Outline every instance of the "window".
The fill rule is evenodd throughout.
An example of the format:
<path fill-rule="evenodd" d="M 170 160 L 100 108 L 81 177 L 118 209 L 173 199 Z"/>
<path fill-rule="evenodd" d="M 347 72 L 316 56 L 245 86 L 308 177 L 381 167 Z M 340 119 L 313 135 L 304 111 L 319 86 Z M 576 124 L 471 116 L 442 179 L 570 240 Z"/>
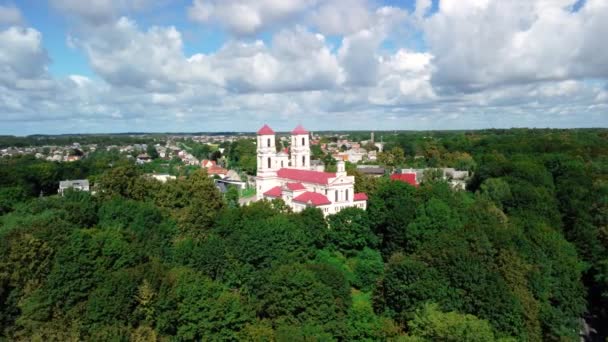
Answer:
<path fill-rule="evenodd" d="M 338 202 L 338 190 L 335 190 L 335 202 Z"/>
<path fill-rule="evenodd" d="M 281 168 L 283 168 L 283 161 L 281 159 Z"/>
<path fill-rule="evenodd" d="M 267 147 L 271 147 L 271 139 L 269 139 L 271 138 L 267 139 Z"/>
<path fill-rule="evenodd" d="M 302 137 L 302 146 L 305 146 L 305 139 L 306 138 Z"/>
<path fill-rule="evenodd" d="M 271 168 L 271 158 L 269 157 L 267 161 L 268 161 L 268 168 Z"/>
<path fill-rule="evenodd" d="M 349 199 L 349 192 L 347 188 L 345 191 L 345 200 L 348 201 Z"/>
<path fill-rule="evenodd" d="M 305 163 L 305 156 L 302 156 L 302 166 L 303 166 L 307 165 Z"/>

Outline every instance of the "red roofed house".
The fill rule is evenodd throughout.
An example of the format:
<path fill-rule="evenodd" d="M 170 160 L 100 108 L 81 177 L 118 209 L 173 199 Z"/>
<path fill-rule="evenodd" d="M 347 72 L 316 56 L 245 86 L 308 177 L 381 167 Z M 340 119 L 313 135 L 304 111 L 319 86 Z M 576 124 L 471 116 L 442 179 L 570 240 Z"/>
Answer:
<path fill-rule="evenodd" d="M 212 160 L 209 160 L 205 159 L 201 161 L 201 167 L 204 168 L 209 168 L 216 165 L 216 162 Z"/>
<path fill-rule="evenodd" d="M 416 179 L 416 173 L 401 173 L 399 174 L 395 173 L 390 176 L 390 179 L 395 181 L 399 181 L 407 183 L 417 187 L 418 185 Z"/>
<path fill-rule="evenodd" d="M 344 162 L 337 162 L 337 172 L 333 173 L 314 170 L 310 162 L 310 141 L 309 132 L 299 124 L 292 132 L 290 151 L 276 152 L 275 139 L 275 133 L 268 125 L 264 125 L 257 133 L 257 170 L 256 183 L 258 199 L 273 199 L 280 198 L 296 212 L 301 211 L 310 206 L 320 208 L 325 215 L 334 214 L 347 207 L 358 207 L 366 210 L 367 195 L 354 193 L 354 177 L 346 174 Z"/>

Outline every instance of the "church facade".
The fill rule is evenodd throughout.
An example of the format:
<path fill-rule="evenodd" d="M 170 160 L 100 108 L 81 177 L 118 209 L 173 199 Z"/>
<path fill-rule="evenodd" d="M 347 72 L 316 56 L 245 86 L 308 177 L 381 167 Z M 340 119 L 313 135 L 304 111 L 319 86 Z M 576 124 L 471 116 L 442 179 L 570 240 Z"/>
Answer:
<path fill-rule="evenodd" d="M 277 152 L 275 141 L 275 133 L 268 125 L 264 125 L 257 133 L 257 159 L 256 194 L 258 200 L 265 199 L 270 200 L 280 198 L 296 212 L 300 212 L 307 207 L 317 207 L 326 215 L 334 214 L 347 207 L 357 207 L 366 210 L 367 202 L 367 196 L 363 193 L 354 193 L 354 187 L 355 181 L 354 176 L 348 176 L 345 170 L 345 165 L 343 161 L 337 161 L 337 173 L 320 171 L 311 166 L 310 155 L 310 134 L 300 125 L 292 131 L 289 151 L 284 150 Z"/>

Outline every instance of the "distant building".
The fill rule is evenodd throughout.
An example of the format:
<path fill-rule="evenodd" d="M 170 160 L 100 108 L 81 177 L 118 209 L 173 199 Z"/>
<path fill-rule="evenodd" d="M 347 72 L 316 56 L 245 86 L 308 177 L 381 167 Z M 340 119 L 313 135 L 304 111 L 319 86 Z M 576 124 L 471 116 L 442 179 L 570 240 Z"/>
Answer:
<path fill-rule="evenodd" d="M 201 167 L 204 168 L 208 168 L 212 167 L 216 165 L 216 162 L 212 160 L 209 160 L 205 159 L 201 161 Z"/>
<path fill-rule="evenodd" d="M 400 181 L 417 187 L 419 185 L 418 184 L 416 180 L 416 174 L 414 173 L 403 173 L 399 174 L 392 174 L 390 177 L 391 180 L 396 181 Z"/>
<path fill-rule="evenodd" d="M 58 193 L 62 196 L 64 195 L 64 191 L 68 189 L 72 189 L 75 190 L 88 192 L 90 191 L 89 182 L 86 178 L 82 180 L 69 180 L 61 181 L 59 185 L 59 188 Z"/>
<path fill-rule="evenodd" d="M 310 158 L 310 140 L 309 133 L 301 126 L 296 127 L 291 133 L 291 142 L 290 155 L 284 151 L 276 153 L 275 140 L 275 133 L 268 125 L 264 125 L 257 133 L 257 174 L 256 179 L 257 199 L 272 199 L 281 198 L 295 212 L 299 212 L 308 207 L 317 207 L 326 215 L 334 214 L 347 207 L 355 207 L 366 209 L 367 195 L 363 193 L 354 193 L 355 178 L 346 174 L 344 162 L 340 160 L 337 164 L 337 173 L 318 171 L 318 166 L 312 166 Z"/>
<path fill-rule="evenodd" d="M 386 171 L 385 168 L 381 167 L 377 165 L 357 165 L 357 171 L 358 171 L 363 174 L 366 175 L 374 177 L 380 177 L 384 175 Z"/>
<path fill-rule="evenodd" d="M 147 153 L 143 153 L 143 154 L 138 155 L 136 161 L 139 164 L 143 164 L 151 162 L 151 159 Z"/>
<path fill-rule="evenodd" d="M 165 183 L 169 180 L 175 180 L 176 178 L 177 177 L 172 175 L 166 174 L 150 174 L 148 176 L 159 181 L 163 183 Z"/>

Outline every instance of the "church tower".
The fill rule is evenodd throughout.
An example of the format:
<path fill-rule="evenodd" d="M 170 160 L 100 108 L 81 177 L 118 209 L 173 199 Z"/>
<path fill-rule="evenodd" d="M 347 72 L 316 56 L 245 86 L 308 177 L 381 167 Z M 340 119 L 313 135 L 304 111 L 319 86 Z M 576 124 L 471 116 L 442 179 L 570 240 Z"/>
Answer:
<path fill-rule="evenodd" d="M 257 133 L 257 165 L 256 190 L 258 199 L 262 198 L 263 194 L 275 185 L 277 175 L 276 158 L 275 133 L 268 125 L 264 125 Z"/>
<path fill-rule="evenodd" d="M 310 145 L 309 132 L 302 127 L 302 125 L 298 125 L 291 133 L 291 168 L 300 169 L 310 170 L 311 166 L 310 161 Z"/>

